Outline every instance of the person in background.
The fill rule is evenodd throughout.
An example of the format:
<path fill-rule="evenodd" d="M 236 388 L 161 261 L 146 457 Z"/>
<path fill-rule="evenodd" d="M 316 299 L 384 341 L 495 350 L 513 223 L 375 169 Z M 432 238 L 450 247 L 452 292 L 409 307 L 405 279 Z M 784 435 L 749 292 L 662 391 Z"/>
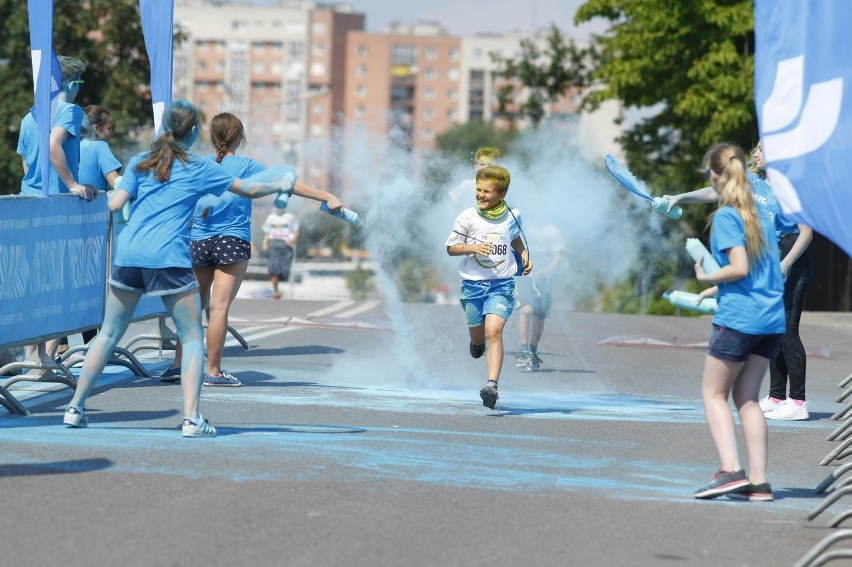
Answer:
<path fill-rule="evenodd" d="M 33 107 L 21 121 L 17 149 L 17 153 L 21 156 L 23 171 L 20 195 L 42 196 L 44 184 L 47 183 L 49 195 L 65 193 L 72 193 L 87 201 L 92 201 L 97 193 L 95 187 L 78 182 L 78 172 L 80 153 L 80 135 L 83 118 L 83 110 L 73 103 L 83 82 L 82 75 L 86 69 L 86 64 L 77 59 L 66 56 L 58 56 L 61 72 L 61 82 L 53 121 L 50 132 L 50 150 L 48 158 L 51 164 L 47 181 L 43 179 L 40 153 L 38 141 L 39 136 Z M 61 339 L 51 339 L 45 343 L 45 352 L 52 357 L 56 355 Z M 25 348 L 28 355 L 32 354 L 38 345 L 32 345 Z"/>
<path fill-rule="evenodd" d="M 711 217 L 711 254 L 721 268 L 708 275 L 702 268 L 702 257 L 695 262 L 696 280 L 714 285 L 719 298 L 702 376 L 702 395 L 707 423 L 719 457 L 721 465 L 711 482 L 695 491 L 694 498 L 709 499 L 727 494 L 758 501 L 773 500 L 772 488 L 765 477 L 768 447 L 766 422 L 758 400 L 762 380 L 785 331 L 783 278 L 778 261 L 778 250 L 773 221 L 755 206 L 743 151 L 733 144 L 716 144 L 709 149 L 703 160 L 705 174 L 719 198 L 719 208 Z M 738 412 L 748 455 L 748 475 L 740 466 L 736 441 L 735 424 L 728 400 L 731 395 Z"/>
<path fill-rule="evenodd" d="M 93 187 L 99 191 L 107 191 L 113 188 L 120 175 L 122 167 L 120 162 L 114 155 L 108 143 L 113 134 L 113 119 L 110 111 L 102 106 L 90 105 L 84 109 L 84 117 L 81 128 L 80 152 L 78 177 L 81 184 Z M 88 344 L 97 333 L 96 328 L 82 332 L 83 343 Z M 57 354 L 61 354 L 68 349 L 68 341 L 66 337 L 61 340 Z M 74 352 L 65 363 L 70 364 L 84 356 Z"/>
<path fill-rule="evenodd" d="M 448 192 L 448 194 L 454 206 L 466 205 L 475 199 L 476 189 L 476 183 L 475 179 L 467 179 L 461 182 Z M 497 147 L 481 147 L 475 152 L 474 161 L 474 170 L 476 172 L 486 166 L 494 164 L 498 158 L 502 157 L 502 153 Z"/>
<path fill-rule="evenodd" d="M 281 298 L 279 287 L 279 281 L 289 282 L 299 231 L 299 225 L 295 216 L 276 205 L 275 209 L 269 214 L 264 223 L 263 228 L 264 235 L 262 249 L 268 252 L 268 273 L 273 290 L 273 297 L 277 300 Z"/>
<path fill-rule="evenodd" d="M 562 263 L 565 250 L 565 245 L 561 234 L 556 226 L 550 224 L 539 228 L 532 226 L 528 232 L 530 251 L 535 265 L 539 267 L 533 275 L 516 280 L 516 307 L 519 319 L 518 323 L 520 350 L 516 357 L 516 366 L 524 370 L 539 371 L 542 362 L 538 354 L 538 345 L 542 336 L 546 319 L 550 311 L 553 285 L 552 276 Z"/>

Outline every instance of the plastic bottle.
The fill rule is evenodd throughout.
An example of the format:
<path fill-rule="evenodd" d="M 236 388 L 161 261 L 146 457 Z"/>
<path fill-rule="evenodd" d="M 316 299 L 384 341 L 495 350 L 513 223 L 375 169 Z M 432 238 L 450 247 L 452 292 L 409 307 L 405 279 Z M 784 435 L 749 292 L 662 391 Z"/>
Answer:
<path fill-rule="evenodd" d="M 690 310 L 705 314 L 715 314 L 718 309 L 718 305 L 716 299 L 712 297 L 706 297 L 699 302 L 699 295 L 682 291 L 674 291 L 663 293 L 663 298 L 666 299 L 676 307 Z"/>
<path fill-rule="evenodd" d="M 701 241 L 696 238 L 687 238 L 686 243 L 686 249 L 694 261 L 698 262 L 698 258 L 702 258 L 702 267 L 707 274 L 711 274 L 719 270 L 720 267 L 711 254 L 706 248 Z"/>
<path fill-rule="evenodd" d="M 661 213 L 673 219 L 681 219 L 683 211 L 680 207 L 676 205 L 671 208 L 671 210 L 667 210 L 669 203 L 669 199 L 665 199 L 661 197 L 655 197 L 652 202 L 652 207 Z"/>
<path fill-rule="evenodd" d="M 120 210 L 115 212 L 115 217 L 116 221 L 120 223 L 125 224 L 129 221 L 130 215 L 130 201 L 128 200 L 123 206 Z M 122 180 L 123 176 L 120 175 L 115 178 L 113 186 L 117 188 Z"/>
<path fill-rule="evenodd" d="M 280 209 L 284 209 L 287 207 L 290 196 L 292 191 L 280 191 L 276 196 L 274 200 L 274 206 Z"/>
<path fill-rule="evenodd" d="M 326 201 L 323 201 L 320 206 L 320 210 L 342 219 L 353 224 L 360 224 L 360 217 L 358 213 L 354 211 L 345 208 L 341 208 L 337 211 L 331 211 L 328 206 Z"/>

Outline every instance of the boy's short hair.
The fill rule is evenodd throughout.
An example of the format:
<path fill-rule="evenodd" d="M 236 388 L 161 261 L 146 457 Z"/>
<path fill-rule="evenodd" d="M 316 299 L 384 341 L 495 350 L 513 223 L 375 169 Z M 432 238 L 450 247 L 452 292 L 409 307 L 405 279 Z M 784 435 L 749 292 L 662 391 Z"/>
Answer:
<path fill-rule="evenodd" d="M 68 56 L 61 55 L 57 57 L 59 62 L 61 71 L 61 80 L 63 84 L 77 77 L 80 77 L 85 71 L 87 67 L 86 64 L 79 60 Z"/>
<path fill-rule="evenodd" d="M 500 166 L 494 165 L 489 165 L 476 172 L 476 181 L 486 180 L 495 182 L 499 191 L 504 192 L 508 190 L 510 182 L 510 174 L 508 170 Z"/>
<path fill-rule="evenodd" d="M 501 150 L 495 147 L 481 147 L 476 152 L 474 161 L 475 165 L 485 166 L 493 164 L 494 161 L 502 156 Z"/>

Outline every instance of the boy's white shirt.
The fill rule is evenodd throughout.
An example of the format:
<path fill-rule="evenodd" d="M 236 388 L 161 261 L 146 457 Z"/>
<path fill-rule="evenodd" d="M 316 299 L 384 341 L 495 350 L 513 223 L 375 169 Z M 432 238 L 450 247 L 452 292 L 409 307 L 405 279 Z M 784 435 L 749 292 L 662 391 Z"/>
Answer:
<path fill-rule="evenodd" d="M 473 206 L 460 213 L 455 221 L 453 229 L 446 242 L 447 246 L 458 244 L 471 244 L 483 241 L 492 243 L 492 249 L 496 253 L 488 256 L 467 255 L 462 258 L 459 268 L 460 277 L 465 280 L 486 280 L 510 278 L 514 276 L 517 270 L 517 265 L 512 252 L 511 242 L 518 236 L 519 232 L 515 219 L 521 224 L 520 210 L 512 209 L 512 214 L 507 212 L 501 219 L 495 220 L 485 218 L 478 213 Z"/>

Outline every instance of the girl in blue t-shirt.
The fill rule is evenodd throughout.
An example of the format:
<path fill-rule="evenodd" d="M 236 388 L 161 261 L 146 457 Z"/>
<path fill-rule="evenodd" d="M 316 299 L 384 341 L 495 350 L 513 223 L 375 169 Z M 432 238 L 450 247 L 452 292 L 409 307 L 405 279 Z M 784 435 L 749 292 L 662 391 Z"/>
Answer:
<path fill-rule="evenodd" d="M 182 433 L 184 437 L 213 437 L 217 432 L 198 411 L 202 379 L 203 349 L 200 299 L 189 253 L 189 224 L 198 201 L 206 194 L 220 195 L 228 191 L 255 198 L 291 189 L 292 181 L 277 180 L 269 183 L 245 182 L 231 175 L 215 162 L 197 157 L 189 152 L 199 133 L 199 111 L 185 100 L 176 100 L 163 113 L 163 134 L 153 142 L 150 151 L 132 158 L 118 187 L 111 195 L 108 204 L 111 211 L 120 210 L 128 201 L 133 200 L 130 219 L 119 236 L 101 331 L 93 341 L 88 351 L 74 395 L 65 414 L 64 423 L 72 427 L 86 427 L 85 401 L 101 374 L 110 355 L 130 324 L 136 306 L 142 294 L 160 296 L 174 322 L 183 346 L 183 416 Z"/>
<path fill-rule="evenodd" d="M 711 218 L 711 252 L 721 269 L 710 274 L 703 271 L 700 257 L 694 266 L 698 281 L 716 284 L 719 309 L 715 316 L 703 373 L 702 392 L 706 418 L 722 465 L 711 482 L 694 493 L 695 498 L 713 498 L 725 494 L 733 494 L 753 500 L 772 500 L 772 490 L 766 478 L 767 437 L 766 422 L 758 400 L 760 385 L 785 329 L 783 278 L 779 264 L 775 228 L 770 218 L 760 213 L 754 202 L 743 151 L 733 144 L 717 144 L 710 148 L 703 161 L 706 175 L 719 199 L 719 208 Z M 736 443 L 735 424 L 728 402 L 731 394 L 738 411 L 748 452 L 749 474 L 740 468 Z"/>
<path fill-rule="evenodd" d="M 225 193 L 220 196 L 207 195 L 198 200 L 192 222 L 191 237 L 189 248 L 193 269 L 199 285 L 202 306 L 209 306 L 207 333 L 207 367 L 203 379 L 203 386 L 241 386 L 240 379 L 221 367 L 228 324 L 228 312 L 244 278 L 251 255 L 251 229 L 252 201 L 237 194 Z M 250 158 L 236 155 L 236 150 L 246 142 L 243 123 L 234 114 L 222 113 L 213 117 L 210 124 L 210 140 L 216 152 L 215 159 L 227 173 L 242 179 L 267 171 L 266 166 Z M 328 202 L 329 210 L 337 211 L 343 204 L 332 194 L 296 181 L 292 193 L 300 196 Z M 176 382 L 181 380 L 182 343 L 178 340 L 173 365 L 162 373 L 161 382 Z"/>

